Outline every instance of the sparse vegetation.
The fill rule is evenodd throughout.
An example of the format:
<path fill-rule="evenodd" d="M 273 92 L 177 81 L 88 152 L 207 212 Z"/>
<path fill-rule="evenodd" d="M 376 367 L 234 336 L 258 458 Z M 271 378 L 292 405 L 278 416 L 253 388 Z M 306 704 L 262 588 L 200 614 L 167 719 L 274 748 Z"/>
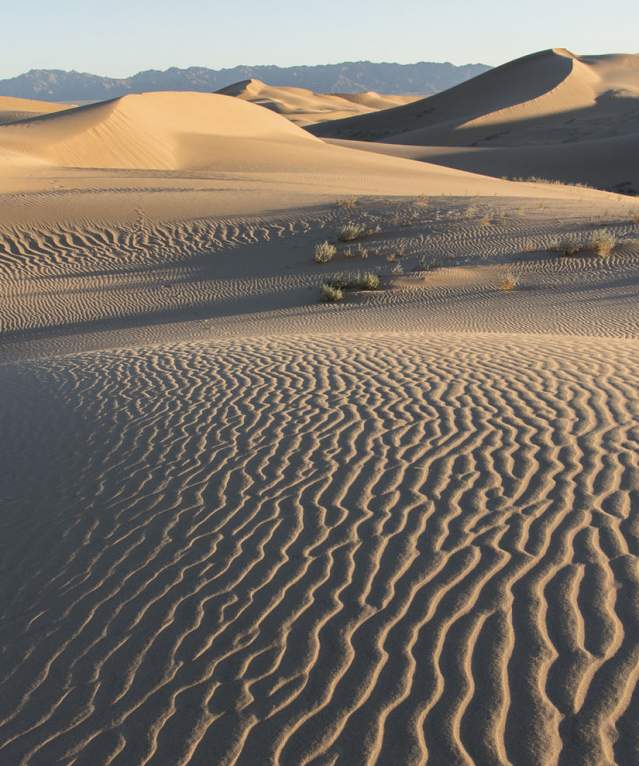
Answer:
<path fill-rule="evenodd" d="M 606 229 L 601 229 L 592 233 L 589 241 L 585 242 L 574 236 L 568 236 L 558 240 L 549 248 L 563 256 L 572 257 L 587 252 L 594 252 L 598 257 L 605 258 L 609 256 L 617 243 L 617 239 L 613 232 Z"/>
<path fill-rule="evenodd" d="M 609 257 L 617 242 L 616 236 L 610 231 L 605 229 L 601 229 L 593 233 L 588 247 L 595 252 L 597 256 L 604 258 Z"/>
<path fill-rule="evenodd" d="M 358 203 L 358 197 L 350 197 L 340 200 L 336 203 L 338 207 L 349 209 L 352 209 L 356 207 Z"/>
<path fill-rule="evenodd" d="M 380 279 L 378 275 L 372 272 L 358 272 L 354 274 L 341 274 L 330 280 L 325 284 L 330 287 L 341 290 L 377 290 L 380 286 Z"/>
<path fill-rule="evenodd" d="M 359 242 L 355 247 L 355 255 L 362 259 L 367 259 L 369 254 L 368 249 Z"/>
<path fill-rule="evenodd" d="M 359 277 L 359 285 L 360 289 L 367 290 L 378 290 L 380 287 L 380 279 L 378 275 L 370 272 L 367 272 Z"/>
<path fill-rule="evenodd" d="M 585 183 L 575 181 L 566 181 L 555 179 L 549 179 L 535 176 L 523 177 L 513 177 L 503 176 L 503 180 L 510 180 L 516 182 L 522 182 L 553 185 L 566 186 L 588 189 L 595 188 Z"/>
<path fill-rule="evenodd" d="M 583 251 L 584 247 L 582 243 L 574 237 L 565 237 L 558 240 L 551 248 L 562 256 L 571 257 L 578 255 L 579 253 Z"/>
<path fill-rule="evenodd" d="M 340 242 L 351 242 L 363 236 L 367 233 L 366 227 L 362 224 L 350 221 L 341 226 L 338 232 L 338 238 Z"/>
<path fill-rule="evenodd" d="M 326 283 L 321 286 L 321 295 L 320 299 L 322 302 L 331 303 L 342 301 L 344 296 L 341 288 Z"/>
<path fill-rule="evenodd" d="M 498 284 L 499 290 L 504 291 L 511 291 L 515 289 L 519 284 L 519 278 L 514 274 L 510 271 L 506 271 L 502 276 Z"/>
<path fill-rule="evenodd" d="M 489 212 L 486 212 L 479 220 L 479 225 L 483 227 L 490 226 L 493 222 L 493 214 Z"/>
<path fill-rule="evenodd" d="M 335 256 L 337 252 L 337 248 L 331 242 L 326 241 L 316 244 L 314 251 L 314 261 L 317 263 L 326 263 L 332 260 Z"/>

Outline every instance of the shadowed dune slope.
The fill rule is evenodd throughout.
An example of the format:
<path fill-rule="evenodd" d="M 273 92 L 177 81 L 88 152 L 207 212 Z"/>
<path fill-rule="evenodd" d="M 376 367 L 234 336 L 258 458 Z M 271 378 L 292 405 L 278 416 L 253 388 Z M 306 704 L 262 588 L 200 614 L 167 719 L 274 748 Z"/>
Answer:
<path fill-rule="evenodd" d="M 299 125 L 308 125 L 328 120 L 333 120 L 393 107 L 418 100 L 419 96 L 384 95 L 373 92 L 346 94 L 317 93 L 308 89 L 296 87 L 272 86 L 255 79 L 250 79 L 233 84 L 218 91 L 219 94 L 233 96 L 270 109 Z"/>
<path fill-rule="evenodd" d="M 422 146 L 488 145 L 492 146 L 537 145 L 612 137 L 639 130 L 639 56 L 621 55 L 578 57 L 562 48 L 541 52 L 510 62 L 442 93 L 383 113 L 364 116 L 313 128 L 315 134 L 327 137 L 350 138 Z"/>
<path fill-rule="evenodd" d="M 639 132 L 613 138 L 543 146 L 501 147 L 453 147 L 419 146 L 335 139 L 330 141 L 334 145 L 352 149 L 415 160 L 493 177 L 523 179 L 532 178 L 552 180 L 570 184 L 578 183 L 627 194 L 639 194 Z"/>

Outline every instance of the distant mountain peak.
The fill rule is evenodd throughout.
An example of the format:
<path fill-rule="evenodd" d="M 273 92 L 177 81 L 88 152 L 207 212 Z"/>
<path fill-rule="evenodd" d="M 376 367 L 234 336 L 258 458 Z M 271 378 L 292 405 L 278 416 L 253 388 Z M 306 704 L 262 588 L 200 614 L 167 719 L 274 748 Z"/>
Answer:
<path fill-rule="evenodd" d="M 391 94 L 414 94 L 427 95 L 444 90 L 491 69 L 482 63 L 457 66 L 450 63 L 420 62 L 413 64 L 379 63 L 360 61 L 334 64 L 282 67 L 274 65 L 242 66 L 218 70 L 201 67 L 178 68 L 173 66 L 165 70 L 146 70 L 127 78 L 112 78 L 74 70 L 46 69 L 33 69 L 16 77 L 0 80 L 0 95 L 54 101 L 100 100 L 136 92 L 187 90 L 191 91 L 212 92 L 244 80 L 258 80 L 276 86 L 294 86 L 325 93 L 335 92 L 350 93 L 369 91 Z"/>

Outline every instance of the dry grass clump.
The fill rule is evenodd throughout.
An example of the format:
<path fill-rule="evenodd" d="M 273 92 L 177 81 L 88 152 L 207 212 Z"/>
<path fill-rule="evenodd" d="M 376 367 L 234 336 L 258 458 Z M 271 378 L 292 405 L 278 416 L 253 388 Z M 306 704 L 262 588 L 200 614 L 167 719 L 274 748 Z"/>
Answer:
<path fill-rule="evenodd" d="M 490 212 L 486 212 L 479 220 L 479 225 L 483 227 L 490 226 L 493 222 L 493 214 Z"/>
<path fill-rule="evenodd" d="M 350 221 L 340 227 L 338 233 L 338 238 L 340 242 L 351 242 L 363 236 L 367 233 L 367 229 L 365 225 Z"/>
<path fill-rule="evenodd" d="M 332 303 L 342 301 L 344 296 L 342 288 L 326 283 L 321 286 L 321 294 L 320 298 L 321 302 Z"/>
<path fill-rule="evenodd" d="M 504 291 L 511 291 L 515 289 L 519 284 L 519 277 L 507 270 L 502 276 L 498 284 L 499 290 Z"/>
<path fill-rule="evenodd" d="M 589 248 L 595 252 L 597 256 L 604 258 L 609 257 L 617 242 L 616 236 L 610 231 L 605 229 L 601 229 L 593 233 L 589 243 Z"/>
<path fill-rule="evenodd" d="M 360 243 L 358 243 L 353 247 L 347 247 L 343 252 L 344 256 L 348 258 L 354 258 L 367 259 L 369 254 L 368 249 Z"/>
<path fill-rule="evenodd" d="M 363 290 L 369 290 L 371 291 L 380 289 L 380 279 L 378 275 L 370 272 L 367 272 L 359 277 L 359 288 Z"/>
<path fill-rule="evenodd" d="M 590 189 L 595 188 L 582 182 L 574 181 L 567 181 L 555 179 L 550 179 L 536 176 L 520 177 L 515 177 L 501 176 L 505 180 L 509 180 L 517 182 L 531 183 L 552 185 L 573 187 L 577 188 Z"/>
<path fill-rule="evenodd" d="M 584 245 L 574 237 L 565 237 L 560 239 L 553 245 L 551 249 L 559 253 L 561 256 L 572 257 L 577 255 L 584 250 Z"/>
<path fill-rule="evenodd" d="M 376 290 L 380 288 L 380 279 L 377 274 L 370 272 L 358 272 L 354 274 L 341 274 L 330 280 L 326 284 L 327 286 L 344 291 L 345 290 Z"/>
<path fill-rule="evenodd" d="M 326 263 L 332 260 L 335 256 L 337 252 L 337 248 L 331 242 L 326 241 L 315 244 L 314 253 L 314 261 L 317 263 Z"/>
<path fill-rule="evenodd" d="M 337 206 L 342 208 L 351 209 L 355 208 L 358 203 L 358 198 L 353 196 L 348 198 L 342 199 L 337 201 Z"/>

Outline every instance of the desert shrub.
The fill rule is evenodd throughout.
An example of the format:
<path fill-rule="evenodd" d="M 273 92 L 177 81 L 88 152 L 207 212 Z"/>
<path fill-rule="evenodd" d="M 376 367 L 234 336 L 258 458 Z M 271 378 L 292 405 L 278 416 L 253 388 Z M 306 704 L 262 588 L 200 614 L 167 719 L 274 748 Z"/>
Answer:
<path fill-rule="evenodd" d="M 348 209 L 352 209 L 356 207 L 358 203 L 358 198 L 353 196 L 353 197 L 346 198 L 341 200 L 338 200 L 336 204 L 339 207 Z"/>
<path fill-rule="evenodd" d="M 328 281 L 325 285 L 332 288 L 342 290 L 377 290 L 380 286 L 380 280 L 378 275 L 371 272 L 358 272 L 354 274 L 340 274 Z"/>
<path fill-rule="evenodd" d="M 363 290 L 376 290 L 380 288 L 380 279 L 378 275 L 370 272 L 368 272 L 359 276 L 359 288 Z"/>
<path fill-rule="evenodd" d="M 317 263 L 326 263 L 330 261 L 335 257 L 337 250 L 334 244 L 327 241 L 325 241 L 315 245 L 314 254 L 314 261 Z"/>
<path fill-rule="evenodd" d="M 367 233 L 366 227 L 362 224 L 357 223 L 350 221 L 340 227 L 338 233 L 338 239 L 342 242 L 351 242 L 363 236 Z"/>
<path fill-rule="evenodd" d="M 320 300 L 323 302 L 338 302 L 342 300 L 344 296 L 342 289 L 331 284 L 323 284 L 321 288 L 321 293 Z"/>
<path fill-rule="evenodd" d="M 362 259 L 367 259 L 369 254 L 368 250 L 365 246 L 359 243 L 355 247 L 355 256 L 356 256 Z"/>
<path fill-rule="evenodd" d="M 483 227 L 490 226 L 493 222 L 493 214 L 488 212 L 483 215 L 479 220 L 479 225 Z"/>
<path fill-rule="evenodd" d="M 584 246 L 580 241 L 573 237 L 564 237 L 556 242 L 551 248 L 563 256 L 571 257 L 577 255 L 584 250 Z"/>
<path fill-rule="evenodd" d="M 599 257 L 605 258 L 610 255 L 617 242 L 616 236 L 611 231 L 604 229 L 593 232 L 589 245 L 589 248 L 593 250 Z"/>
<path fill-rule="evenodd" d="M 499 281 L 498 286 L 501 291 L 512 291 L 518 286 L 519 282 L 519 278 L 511 272 L 507 270 L 502 276 Z"/>

